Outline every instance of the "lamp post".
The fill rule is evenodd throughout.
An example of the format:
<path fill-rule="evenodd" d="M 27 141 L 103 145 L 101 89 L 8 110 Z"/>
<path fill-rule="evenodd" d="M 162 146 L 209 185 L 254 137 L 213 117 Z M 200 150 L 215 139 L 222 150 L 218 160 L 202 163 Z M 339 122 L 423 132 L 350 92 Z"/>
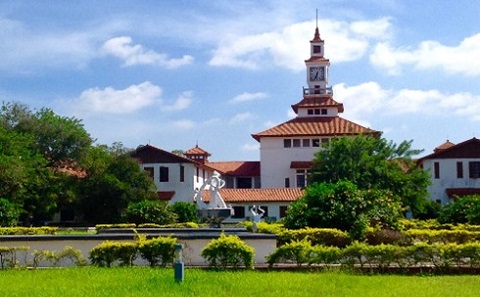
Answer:
<path fill-rule="evenodd" d="M 183 244 L 175 244 L 174 265 L 174 273 L 175 281 L 180 282 L 184 280 L 184 271 L 183 252 L 183 248 L 184 248 Z"/>

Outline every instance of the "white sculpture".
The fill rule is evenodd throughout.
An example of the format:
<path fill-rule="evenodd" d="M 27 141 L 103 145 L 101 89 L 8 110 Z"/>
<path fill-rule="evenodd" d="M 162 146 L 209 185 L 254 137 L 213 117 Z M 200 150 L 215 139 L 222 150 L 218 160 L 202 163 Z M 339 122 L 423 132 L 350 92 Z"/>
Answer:
<path fill-rule="evenodd" d="M 261 207 L 254 205 L 250 208 L 250 212 L 252 213 L 253 219 L 253 227 L 252 225 L 253 232 L 257 232 L 258 228 L 258 222 L 259 224 L 265 212 Z"/>
<path fill-rule="evenodd" d="M 216 171 L 214 171 L 211 177 L 206 180 L 203 184 L 200 189 L 196 191 L 194 198 L 196 202 L 200 209 L 228 209 L 228 208 L 219 192 L 220 188 L 224 187 L 225 181 L 220 178 L 220 174 Z M 210 201 L 208 205 L 202 200 L 202 194 L 205 189 L 209 189 L 211 193 Z"/>

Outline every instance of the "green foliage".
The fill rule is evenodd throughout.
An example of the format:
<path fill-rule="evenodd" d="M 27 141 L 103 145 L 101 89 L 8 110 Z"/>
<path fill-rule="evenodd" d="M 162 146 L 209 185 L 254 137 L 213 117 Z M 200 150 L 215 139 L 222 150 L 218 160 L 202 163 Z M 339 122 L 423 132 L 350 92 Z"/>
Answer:
<path fill-rule="evenodd" d="M 92 264 L 98 266 L 102 266 L 111 267 L 115 262 L 119 262 L 121 266 L 131 266 L 133 262 L 136 257 L 137 251 L 137 242 L 118 242 L 106 241 L 93 248 L 90 252 L 90 259 Z"/>
<path fill-rule="evenodd" d="M 289 208 L 286 216 L 284 220 L 285 227 L 295 229 L 306 227 L 335 228 L 349 232 L 352 239 L 361 239 L 365 237 L 366 228 L 370 225 L 376 226 L 378 225 L 390 228 L 396 228 L 398 220 L 400 219 L 402 210 L 398 197 L 393 195 L 388 191 L 372 189 L 373 190 L 359 190 L 353 182 L 341 180 L 334 184 L 328 183 L 316 183 L 306 188 L 304 197 L 292 203 Z"/>
<path fill-rule="evenodd" d="M 455 202 L 445 205 L 438 219 L 440 223 L 464 223 L 480 225 L 480 195 L 468 195 L 470 196 L 456 197 Z"/>
<path fill-rule="evenodd" d="M 228 236 L 222 233 L 218 239 L 215 239 L 209 242 L 207 246 L 202 250 L 201 255 L 204 258 L 209 262 L 209 266 L 218 269 L 224 269 L 228 267 L 236 268 L 242 265 L 248 268 L 253 268 L 254 260 L 254 249 L 241 240 L 238 236 L 232 235 Z"/>
<path fill-rule="evenodd" d="M 14 226 L 17 224 L 19 216 L 20 216 L 21 210 L 18 205 L 16 205 L 10 201 L 6 199 L 2 198 L 0 198 L 0 226 Z"/>
<path fill-rule="evenodd" d="M 118 223 L 123 221 L 122 215 L 130 204 L 146 200 L 152 197 L 155 193 L 156 189 L 152 179 L 139 167 L 137 162 L 127 154 L 120 154 L 125 150 L 118 144 L 111 148 L 103 145 L 91 147 L 82 165 L 86 169 L 87 177 L 82 179 L 79 183 L 79 202 L 84 214 L 85 220 L 92 224 L 105 223 Z"/>
<path fill-rule="evenodd" d="M 0 235 L 55 235 L 58 229 L 57 227 L 3 227 L 5 228 L 0 228 Z"/>
<path fill-rule="evenodd" d="M 167 237 L 158 237 L 153 239 L 147 240 L 140 240 L 138 247 L 138 251 L 143 258 L 148 261 L 151 267 L 158 266 L 164 267 L 168 264 L 172 264 L 174 259 L 175 245 L 177 242 L 177 238 Z"/>
<path fill-rule="evenodd" d="M 168 210 L 176 214 L 177 218 L 177 222 L 182 223 L 190 222 L 194 222 L 194 223 L 198 222 L 197 209 L 196 205 L 192 203 L 179 201 L 172 204 L 168 206 Z"/>
<path fill-rule="evenodd" d="M 271 268 L 275 263 L 281 262 L 285 262 L 287 263 L 292 262 L 299 266 L 300 266 L 311 261 L 313 249 L 310 241 L 305 238 L 300 241 L 293 241 L 285 244 L 279 247 L 271 254 L 267 258 L 267 262 Z"/>
<path fill-rule="evenodd" d="M 2 269 L 8 267 L 8 268 L 12 268 L 17 267 L 18 263 L 17 258 L 17 253 L 20 252 L 25 252 L 29 250 L 29 247 L 25 246 L 11 247 L 1 247 L 0 245 L 0 268 Z"/>
<path fill-rule="evenodd" d="M 320 245 L 342 247 L 349 245 L 351 241 L 347 233 L 343 231 L 337 229 L 329 228 L 308 228 L 294 230 L 288 229 L 282 231 L 278 233 L 279 239 L 279 245 L 286 244 L 290 243 L 290 242 L 307 240 L 314 245 Z"/>
<path fill-rule="evenodd" d="M 310 184 L 323 182 L 330 183 L 336 183 L 343 180 L 348 180 L 362 190 L 379 189 L 389 191 L 402 199 L 403 206 L 409 206 L 414 212 L 418 209 L 422 209 L 427 197 L 427 188 L 429 181 L 429 175 L 412 160 L 412 156 L 419 154 L 420 150 L 411 149 L 412 141 L 404 141 L 397 145 L 382 138 L 378 139 L 372 136 L 351 137 L 335 138 L 327 149 L 318 151 L 315 156 L 310 178 Z"/>
<path fill-rule="evenodd" d="M 286 230 L 283 225 L 282 223 L 276 223 L 278 222 L 270 223 L 262 221 L 257 224 L 257 233 L 274 234 L 280 235 L 280 234 Z M 240 223 L 240 226 L 246 227 L 247 231 L 252 232 L 253 230 L 253 222 L 251 221 L 245 221 Z"/>
<path fill-rule="evenodd" d="M 128 223 L 121 223 L 117 224 L 99 224 L 95 225 L 95 230 L 96 228 L 97 232 L 104 229 L 116 228 L 131 229 L 136 227 L 136 224 Z"/>
<path fill-rule="evenodd" d="M 143 223 L 153 223 L 163 225 L 175 223 L 177 217 L 175 213 L 171 212 L 167 206 L 166 202 L 158 200 L 144 200 L 137 202 L 129 204 L 123 216 L 126 221 L 138 224 Z"/>

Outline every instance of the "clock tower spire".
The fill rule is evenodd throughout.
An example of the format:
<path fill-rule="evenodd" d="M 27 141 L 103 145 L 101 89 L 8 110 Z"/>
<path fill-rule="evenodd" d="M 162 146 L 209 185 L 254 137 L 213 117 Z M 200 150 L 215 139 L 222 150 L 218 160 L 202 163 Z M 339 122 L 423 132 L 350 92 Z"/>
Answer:
<path fill-rule="evenodd" d="M 307 80 L 308 88 L 304 89 L 304 94 L 328 94 L 332 92 L 331 87 L 328 87 L 328 68 L 330 64 L 329 60 L 324 57 L 324 41 L 320 36 L 318 25 L 318 16 L 317 18 L 317 25 L 315 29 L 314 38 L 310 42 L 310 58 L 305 61 L 307 70 Z"/>

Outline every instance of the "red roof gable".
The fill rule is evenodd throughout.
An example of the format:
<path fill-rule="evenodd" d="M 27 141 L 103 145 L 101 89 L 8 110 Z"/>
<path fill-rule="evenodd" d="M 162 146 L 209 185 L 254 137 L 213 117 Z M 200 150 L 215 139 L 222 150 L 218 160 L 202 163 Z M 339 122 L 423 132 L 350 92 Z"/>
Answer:
<path fill-rule="evenodd" d="M 222 188 L 219 192 L 222 197 L 226 203 L 238 203 L 279 202 L 292 202 L 297 200 L 303 196 L 303 190 L 299 188 L 281 188 L 259 189 L 228 189 Z M 210 201 L 210 191 L 204 191 L 203 194 L 202 200 L 206 202 Z"/>
<path fill-rule="evenodd" d="M 421 162 L 426 159 L 447 159 L 470 158 L 480 158 L 480 140 L 474 137 L 474 138 L 468 140 L 458 144 L 449 147 L 444 149 L 437 150 L 433 153 L 419 159 L 418 162 Z"/>
<path fill-rule="evenodd" d="M 184 152 L 185 155 L 200 155 L 211 156 L 211 154 L 205 150 L 201 148 L 196 145 L 195 147 Z"/>
<path fill-rule="evenodd" d="M 380 135 L 380 132 L 365 127 L 340 117 L 304 117 L 302 118 L 295 118 L 269 129 L 252 135 L 252 137 L 258 141 L 263 137 L 280 137 L 323 136 L 331 136 L 329 137 L 347 135 L 371 134 Z"/>
<path fill-rule="evenodd" d="M 298 103 L 294 105 L 292 105 L 292 109 L 297 113 L 299 108 L 305 108 L 326 107 L 337 107 L 339 113 L 342 113 L 344 110 L 343 104 L 341 103 L 336 102 L 330 94 L 326 94 L 328 95 L 315 95 L 306 97 Z"/>
<path fill-rule="evenodd" d="M 241 177 L 254 176 L 260 176 L 260 161 L 231 161 L 229 162 L 210 162 L 206 164 L 211 167 L 218 171 L 220 173 L 224 175 L 237 176 Z"/>

